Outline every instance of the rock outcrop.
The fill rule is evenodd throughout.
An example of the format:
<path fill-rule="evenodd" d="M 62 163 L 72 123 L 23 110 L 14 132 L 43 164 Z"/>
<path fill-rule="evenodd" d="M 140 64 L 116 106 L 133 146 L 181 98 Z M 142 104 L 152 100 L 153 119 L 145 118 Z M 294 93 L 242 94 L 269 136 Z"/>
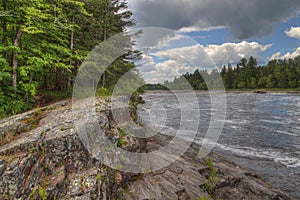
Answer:
<path fill-rule="evenodd" d="M 115 180 L 118 177 L 122 176 L 119 172 L 112 170 L 91 158 L 87 150 L 82 143 L 77 133 L 73 123 L 73 116 L 70 102 L 66 101 L 54 105 L 32 111 L 5 119 L 0 122 L 0 134 L 2 141 L 7 140 L 0 148 L 0 199 L 44 199 L 43 195 L 47 196 L 47 199 L 111 199 L 118 196 L 117 190 L 119 186 Z M 96 105 L 97 109 L 97 114 L 101 120 L 100 124 L 110 137 L 116 139 L 120 138 L 120 133 L 111 120 L 107 100 L 99 99 Z M 30 125 L 31 118 L 37 116 L 44 116 Z M 132 142 L 131 146 L 135 146 Z"/>
<path fill-rule="evenodd" d="M 273 200 L 286 199 L 290 199 L 287 195 L 266 183 L 252 171 L 242 168 L 226 160 L 219 155 L 212 153 L 204 159 L 199 159 L 199 145 L 193 144 L 185 154 L 169 166 L 162 169 L 156 172 L 146 174 L 139 179 L 128 183 L 128 190 L 127 199 L 212 199 L 227 200 L 236 199 L 244 199 L 255 200 L 268 199 Z M 167 144 L 171 137 L 161 135 L 157 135 L 146 143 L 146 147 L 147 151 L 151 151 Z"/>
<path fill-rule="evenodd" d="M 111 169 L 93 158 L 80 139 L 73 123 L 74 117 L 69 100 L 46 107 L 38 109 L 0 121 L 0 136 L 1 140 L 0 153 L 0 199 L 208 199 L 212 198 L 217 199 L 290 199 L 286 195 L 266 183 L 252 172 L 241 168 L 215 154 L 210 154 L 210 158 L 200 159 L 198 155 L 198 146 L 194 143 L 185 154 L 169 166 L 155 172 L 144 174 L 130 174 Z M 147 152 L 152 151 L 168 143 L 171 137 L 157 135 L 146 140 L 139 140 L 124 134 L 116 124 L 112 116 L 109 100 L 97 99 L 96 109 L 100 125 L 107 137 L 117 145 L 120 139 L 126 140 L 124 149 L 137 152 Z M 119 116 L 123 115 L 121 107 Z M 83 117 L 78 114 L 77 118 Z"/>

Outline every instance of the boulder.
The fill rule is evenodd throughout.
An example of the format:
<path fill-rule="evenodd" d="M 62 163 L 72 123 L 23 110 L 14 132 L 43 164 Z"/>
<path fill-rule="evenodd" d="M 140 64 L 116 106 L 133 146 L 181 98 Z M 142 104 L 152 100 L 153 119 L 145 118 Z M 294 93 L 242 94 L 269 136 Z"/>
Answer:
<path fill-rule="evenodd" d="M 254 93 L 259 94 L 266 94 L 268 92 L 265 90 L 257 90 L 255 91 L 254 92 Z"/>

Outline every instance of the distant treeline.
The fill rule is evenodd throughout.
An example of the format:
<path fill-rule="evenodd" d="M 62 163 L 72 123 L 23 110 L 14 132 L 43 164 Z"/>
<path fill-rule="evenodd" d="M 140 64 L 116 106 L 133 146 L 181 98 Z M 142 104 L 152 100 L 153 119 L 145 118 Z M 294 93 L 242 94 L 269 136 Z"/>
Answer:
<path fill-rule="evenodd" d="M 251 57 L 248 59 L 243 59 L 234 67 L 229 64 L 223 67 L 220 73 L 224 83 L 225 89 L 262 89 L 283 88 L 281 89 L 293 88 L 295 89 L 300 88 L 300 57 L 296 57 L 295 59 L 283 60 L 274 60 L 270 61 L 266 66 L 258 66 L 255 58 Z M 208 89 L 203 77 L 210 77 L 205 80 L 211 81 L 207 84 L 214 85 L 213 81 L 218 79 L 213 79 L 216 77 L 216 73 L 219 73 L 216 69 L 209 73 L 205 70 L 201 71 L 197 70 L 193 73 L 187 73 L 177 78 L 177 77 L 171 82 L 166 81 L 165 84 L 147 85 L 147 89 L 152 90 L 159 89 L 165 89 L 165 86 L 174 88 L 178 89 L 182 89 L 180 84 L 182 79 L 186 79 L 195 90 L 206 90 Z"/>
<path fill-rule="evenodd" d="M 149 90 L 167 90 L 169 89 L 165 86 L 161 84 L 146 84 L 146 89 Z"/>

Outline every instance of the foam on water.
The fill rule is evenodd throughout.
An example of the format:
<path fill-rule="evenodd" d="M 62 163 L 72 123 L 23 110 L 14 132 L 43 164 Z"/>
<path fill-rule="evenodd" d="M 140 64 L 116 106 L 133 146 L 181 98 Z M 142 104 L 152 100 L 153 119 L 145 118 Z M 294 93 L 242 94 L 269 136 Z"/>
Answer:
<path fill-rule="evenodd" d="M 286 135 L 294 136 L 298 136 L 298 134 L 285 131 L 277 130 L 275 132 Z"/>
<path fill-rule="evenodd" d="M 238 145 L 225 145 L 218 143 L 214 144 L 217 149 L 228 151 L 237 155 L 240 157 L 248 157 L 246 158 L 252 157 L 255 161 L 255 158 L 261 159 L 272 160 L 277 163 L 284 165 L 289 168 L 295 168 L 300 167 L 300 158 L 291 156 L 289 154 L 280 152 L 273 149 L 267 149 L 248 147 L 242 147 Z M 198 144 L 202 144 L 203 140 L 201 138 L 196 141 Z M 211 142 L 206 140 L 207 143 Z M 213 145 L 213 142 L 209 143 Z"/>
<path fill-rule="evenodd" d="M 218 122 L 225 122 L 225 127 L 223 133 L 215 145 L 215 151 L 223 153 L 233 159 L 236 158 L 237 163 L 256 170 L 268 179 L 274 181 L 278 187 L 283 188 L 288 184 L 289 185 L 288 191 L 296 191 L 300 184 L 294 181 L 300 178 L 300 150 L 300 95 L 286 94 L 273 94 L 259 95 L 248 93 L 250 94 L 227 94 L 227 115 L 225 120 Z M 164 134 L 174 136 L 177 132 L 179 125 L 175 124 L 181 120 L 178 117 L 178 102 L 172 98 L 171 94 L 156 94 L 154 95 L 148 94 L 144 96 L 147 104 L 141 105 L 141 115 L 147 114 L 147 109 L 151 109 L 151 106 L 156 103 L 166 105 L 168 119 L 166 123 L 167 127 L 159 127 Z M 209 96 L 200 95 L 198 100 L 199 106 L 192 105 L 198 102 L 188 103 L 181 108 L 185 109 L 196 109 L 200 114 L 200 122 L 197 137 L 205 137 L 210 118 L 218 113 L 211 108 Z M 190 141 L 192 139 L 191 135 L 188 131 L 179 134 L 182 139 Z M 292 173 L 297 174 L 293 177 L 287 177 L 284 180 L 280 174 L 289 174 Z M 203 141 L 198 138 L 196 142 L 201 145 Z M 186 122 L 191 124 L 196 123 L 192 120 Z M 269 167 L 276 170 L 267 171 Z M 212 142 L 206 141 L 210 145 L 214 145 Z M 296 194 L 296 196 L 300 198 L 300 194 Z M 147 118 L 143 120 L 150 122 Z M 152 124 L 153 125 L 158 125 L 158 123 Z"/>

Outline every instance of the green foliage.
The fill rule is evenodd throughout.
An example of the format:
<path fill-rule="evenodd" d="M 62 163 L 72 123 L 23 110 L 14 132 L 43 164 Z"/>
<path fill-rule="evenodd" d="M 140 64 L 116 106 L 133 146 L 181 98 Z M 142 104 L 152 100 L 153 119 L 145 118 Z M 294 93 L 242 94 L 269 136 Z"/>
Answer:
<path fill-rule="evenodd" d="M 100 87 L 99 87 L 96 92 L 96 95 L 99 96 L 107 96 L 111 95 L 112 92 L 111 91 L 110 92 L 108 88 Z"/>
<path fill-rule="evenodd" d="M 300 88 L 300 56 L 294 59 L 284 60 L 275 60 L 271 61 L 265 66 L 257 66 L 257 62 L 255 58 L 251 57 L 247 60 L 248 59 L 242 59 L 239 64 L 234 68 L 229 64 L 223 67 L 220 74 L 223 79 L 224 85 L 226 89 L 259 89 L 266 88 L 270 89 L 275 88 L 279 88 L 284 89 L 289 88 L 293 88 L 295 89 Z M 183 79 L 186 79 L 191 86 L 196 90 L 207 90 L 209 86 L 214 89 L 219 85 L 218 81 L 218 77 L 216 76 L 218 72 L 215 70 L 209 73 L 205 70 L 201 71 L 197 70 L 193 73 L 187 73 L 177 78 L 177 77 L 171 82 L 166 81 L 163 86 L 152 84 L 147 85 L 147 89 L 154 90 L 158 89 L 162 89 L 166 86 L 170 88 L 183 89 L 187 88 Z"/>
<path fill-rule="evenodd" d="M 208 158 L 205 163 L 206 163 L 207 166 L 210 171 L 214 170 L 213 169 L 213 163 L 211 158 Z"/>
<path fill-rule="evenodd" d="M 36 152 L 37 148 L 36 150 L 36 147 L 32 147 L 29 149 L 29 153 L 32 154 L 35 152 Z"/>
<path fill-rule="evenodd" d="M 146 84 L 146 90 L 168 90 L 168 88 L 161 84 Z"/>
<path fill-rule="evenodd" d="M 119 138 L 117 145 L 119 147 L 124 147 L 128 146 L 128 141 L 127 140 L 123 138 Z"/>
<path fill-rule="evenodd" d="M 29 199 L 37 199 L 46 200 L 47 198 L 47 193 L 46 189 L 42 188 L 44 187 L 39 186 L 38 187 L 34 187 L 31 192 L 29 196 Z"/>
<path fill-rule="evenodd" d="M 207 179 L 202 187 L 202 189 L 210 194 L 210 195 L 213 194 L 214 189 L 217 185 L 218 183 L 218 179 L 217 174 L 218 170 L 215 168 L 214 168 L 212 160 L 210 158 L 206 160 L 206 164 L 208 168 L 210 175 L 209 173 L 209 178 Z"/>
<path fill-rule="evenodd" d="M 206 196 L 202 196 L 199 198 L 197 199 L 200 200 L 212 200 L 212 199 L 210 195 Z"/>
<path fill-rule="evenodd" d="M 5 96 L 2 92 L 2 95 L 0 90 L 0 119 L 8 116 L 17 114 L 27 110 L 31 108 L 31 106 L 29 105 L 21 99 L 15 99 L 8 96 Z"/>
<path fill-rule="evenodd" d="M 29 199 L 34 199 L 34 197 L 36 194 L 37 188 L 36 187 L 34 188 L 33 189 L 29 195 Z"/>
<path fill-rule="evenodd" d="M 37 1 L 25 0 L 19 0 L 17 1 L 1 1 L 0 6 L 0 13 L 6 13 L 0 16 L 0 118 L 19 113 L 29 109 L 33 106 L 34 102 L 41 94 L 56 101 L 69 96 L 79 67 L 91 50 L 98 44 L 112 36 L 125 30 L 126 27 L 133 25 L 131 18 L 132 13 L 128 9 L 126 1 L 117 0 L 113 1 L 107 0 L 69 0 L 53 1 L 41 0 Z M 111 65 L 101 79 L 101 87 L 98 92 L 101 95 L 107 95 L 111 94 L 112 88 L 116 83 L 120 77 L 130 70 L 134 68 L 134 64 L 126 57 L 135 57 L 133 53 L 129 54 L 120 58 Z M 59 97 L 53 97 L 52 93 L 60 93 Z M 126 48 L 131 49 L 130 43 Z"/>
<path fill-rule="evenodd" d="M 39 195 L 42 200 L 46 200 L 47 198 L 47 192 L 44 188 L 40 187 L 39 188 Z"/>

